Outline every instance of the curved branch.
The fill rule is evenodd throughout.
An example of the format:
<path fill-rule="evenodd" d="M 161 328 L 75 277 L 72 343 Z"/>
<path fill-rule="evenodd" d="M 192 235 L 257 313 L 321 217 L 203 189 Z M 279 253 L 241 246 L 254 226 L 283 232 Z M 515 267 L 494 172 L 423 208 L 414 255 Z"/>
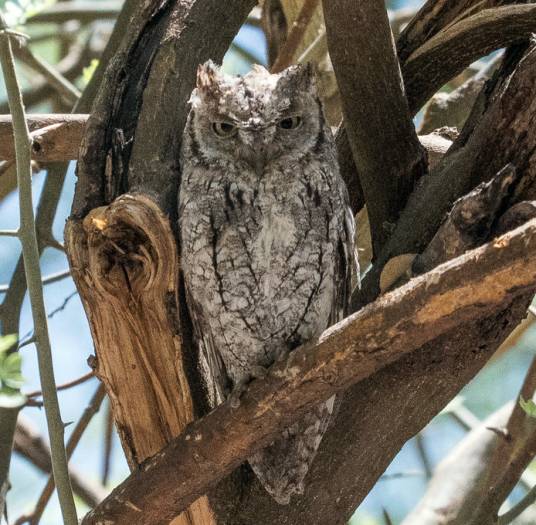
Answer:
<path fill-rule="evenodd" d="M 536 219 L 523 226 L 412 281 L 326 331 L 314 348 L 302 347 L 292 352 L 286 359 L 275 364 L 265 378 L 252 383 L 236 410 L 226 402 L 201 419 L 192 423 L 164 449 L 143 464 L 100 505 L 83 518 L 83 525 L 94 525 L 108 521 L 119 525 L 139 522 L 163 525 L 256 451 L 261 449 L 276 435 L 317 403 L 355 383 L 363 380 L 404 355 L 467 321 L 482 318 L 516 298 L 536 289 Z"/>
<path fill-rule="evenodd" d="M 460 21 L 440 32 L 425 43 L 409 56 L 402 66 L 409 106 L 417 110 L 443 85 L 466 68 L 473 62 L 497 49 L 527 40 L 536 30 L 536 4 L 511 5 L 484 10 Z"/>

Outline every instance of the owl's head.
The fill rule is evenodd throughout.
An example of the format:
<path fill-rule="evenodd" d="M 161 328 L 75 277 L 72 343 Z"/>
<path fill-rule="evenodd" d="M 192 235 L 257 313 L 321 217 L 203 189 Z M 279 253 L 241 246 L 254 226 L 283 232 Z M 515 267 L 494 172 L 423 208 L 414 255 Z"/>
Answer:
<path fill-rule="evenodd" d="M 244 161 L 260 176 L 269 164 L 275 161 L 297 160 L 312 150 L 322 139 L 325 131 L 324 120 L 314 81 L 314 76 L 311 66 L 293 66 L 278 74 L 271 74 L 262 66 L 254 66 L 253 70 L 243 77 L 225 75 L 213 62 L 209 61 L 198 68 L 197 85 L 191 96 L 192 112 L 189 131 L 191 142 L 207 161 Z"/>

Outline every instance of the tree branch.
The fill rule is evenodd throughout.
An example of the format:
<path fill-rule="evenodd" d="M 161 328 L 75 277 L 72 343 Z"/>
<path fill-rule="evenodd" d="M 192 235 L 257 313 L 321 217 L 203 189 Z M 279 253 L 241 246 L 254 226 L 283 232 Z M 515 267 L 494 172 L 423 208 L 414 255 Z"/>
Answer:
<path fill-rule="evenodd" d="M 450 25 L 454 22 L 472 14 L 476 11 L 506 3 L 515 3 L 515 1 L 507 0 L 458 0 L 454 2 L 451 0 L 428 0 L 403 30 L 397 43 L 398 54 L 400 58 L 401 62 L 405 62 L 409 56 L 427 41 L 443 29 Z"/>
<path fill-rule="evenodd" d="M 416 182 L 427 170 L 426 153 L 418 141 L 404 93 L 402 80 L 386 9 L 381 2 L 357 2 L 348 0 L 343 2 L 323 2 L 329 49 L 341 95 L 347 135 L 367 205 L 374 253 L 377 254 L 385 243 Z"/>
<path fill-rule="evenodd" d="M 116 19 L 121 11 L 122 3 L 120 2 L 109 1 L 102 5 L 89 1 L 78 0 L 74 2 L 70 2 L 66 5 L 52 5 L 30 17 L 25 24 L 56 23 L 63 23 L 73 19 L 86 23 L 101 19 Z"/>
<path fill-rule="evenodd" d="M 477 184 L 488 180 L 508 163 L 512 163 L 521 175 L 522 181 L 517 190 L 516 200 L 533 200 L 536 196 L 536 174 L 533 167 L 536 142 L 536 130 L 529 123 L 536 113 L 536 101 L 528 95 L 536 86 L 536 47 L 525 46 L 510 54 L 483 92 L 474 114 L 469 119 L 460 136 L 440 163 L 411 196 L 397 226 L 375 265 L 363 280 L 362 289 L 354 299 L 355 307 L 368 302 L 377 295 L 379 278 L 383 265 L 394 256 L 406 253 L 420 253 L 428 243 L 455 200 L 472 190 Z"/>
<path fill-rule="evenodd" d="M 98 411 L 106 394 L 105 389 L 103 384 L 99 384 L 96 390 L 73 430 L 67 443 L 66 452 L 69 460 L 78 445 L 83 434 L 94 416 Z M 21 525 L 28 522 L 32 525 L 38 524 L 54 490 L 55 483 L 53 477 L 49 477 L 36 504 L 34 511 L 28 516 L 23 516 L 17 520 L 17 525 Z"/>
<path fill-rule="evenodd" d="M 13 450 L 43 472 L 51 474 L 50 450 L 42 435 L 37 432 L 26 419 L 19 414 L 15 435 Z M 95 507 L 99 502 L 103 500 L 107 492 L 103 487 L 89 482 L 84 474 L 77 471 L 70 465 L 69 472 L 74 492 L 90 507 Z"/>
<path fill-rule="evenodd" d="M 469 525 L 478 525 L 482 523 L 493 523 L 497 518 L 500 506 L 514 488 L 523 472 L 536 455 L 536 419 L 526 414 L 518 402 L 516 402 L 504 430 L 503 438 L 499 440 L 488 462 L 488 466 L 481 480 L 485 489 L 479 501 L 474 501 L 473 511 Z M 519 397 L 531 400 L 536 392 L 536 359 L 534 359 L 526 375 Z"/>
<path fill-rule="evenodd" d="M 497 49 L 525 41 L 536 31 L 536 4 L 511 5 L 487 9 L 462 20 L 443 30 L 427 41 L 407 58 L 402 67 L 408 100 L 410 108 L 420 108 L 442 85 L 461 72 L 473 62 Z"/>
<path fill-rule="evenodd" d="M 280 49 L 276 60 L 271 68 L 272 73 L 278 73 L 290 66 L 301 43 L 308 25 L 311 20 L 320 0 L 304 0 L 303 5 L 296 19 L 293 23 L 284 44 Z"/>
<path fill-rule="evenodd" d="M 536 454 L 536 420 L 525 413 L 518 403 L 508 403 L 479 426 L 472 430 L 440 464 L 436 470 L 425 495 L 411 514 L 404 520 L 403 525 L 453 525 L 457 524 L 474 525 L 497 523 L 497 516 L 500 506 L 513 489 L 525 469 Z M 526 398 L 532 398 L 536 388 L 536 360 L 534 360 L 527 374 L 520 394 Z M 522 505 L 509 516 L 518 515 L 526 506 Z"/>
<path fill-rule="evenodd" d="M 16 75 L 9 36 L 5 33 L 6 25 L 0 13 L 0 28 L 4 34 L 0 35 L 0 59 L 6 85 L 11 114 L 13 115 L 13 128 L 15 139 L 17 178 L 19 193 L 20 222 L 19 235 L 22 247 L 27 285 L 32 313 L 37 350 L 39 373 L 43 393 L 46 417 L 51 446 L 52 467 L 58 490 L 58 495 L 63 518 L 67 525 L 77 525 L 78 521 L 69 478 L 64 443 L 64 427 L 61 417 L 56 390 L 50 343 L 41 280 L 41 272 L 39 262 L 39 253 L 33 208 L 31 181 L 32 177 L 31 156 L 31 140 L 26 122 L 23 102 Z"/>
<path fill-rule="evenodd" d="M 411 116 L 415 115 L 420 109 L 425 100 L 422 93 L 434 94 L 450 77 L 445 79 L 445 71 L 449 71 L 452 76 L 460 72 L 473 61 L 495 49 L 504 47 L 514 40 L 518 42 L 528 39 L 534 30 L 535 18 L 533 5 L 502 7 L 502 11 L 488 10 L 486 16 L 476 15 L 469 22 L 462 19 L 434 38 L 434 45 L 431 49 L 428 44 L 424 45 L 422 55 L 420 49 L 412 51 L 414 57 L 410 63 L 406 55 L 400 54 L 405 89 Z M 355 213 L 361 201 L 358 197 L 362 194 L 359 171 L 352 158 L 350 145 L 344 126 L 340 125 L 336 139 L 341 173 L 349 189 L 350 195 L 354 197 L 352 203 Z M 466 1 L 458 3 L 434 1 L 430 7 L 432 15 L 430 21 L 434 29 L 428 28 L 433 34 L 455 18 L 454 14 L 458 12 L 458 7 L 466 9 L 470 12 L 476 8 L 467 5 Z M 512 33 L 508 26 L 502 24 L 506 20 L 512 21 L 516 27 Z M 440 11 L 445 8 L 446 12 L 442 13 L 442 18 L 435 18 L 436 8 Z M 465 30 L 470 26 L 476 29 L 468 36 Z M 423 76 L 421 67 L 425 68 L 428 73 Z M 385 151 L 389 151 L 391 147 L 388 143 Z M 477 29 L 482 22 L 482 29 Z M 500 17 L 494 18 L 498 12 Z"/>
<path fill-rule="evenodd" d="M 226 402 L 203 418 L 192 423 L 163 450 L 144 463 L 101 504 L 84 518 L 83 525 L 94 525 L 108 520 L 120 525 L 139 521 L 162 525 L 214 485 L 222 477 L 267 443 L 312 406 L 354 383 L 362 381 L 390 363 L 465 322 L 482 318 L 536 288 L 536 219 L 525 225 L 414 280 L 326 331 L 317 346 L 297 349 L 284 360 L 274 365 L 265 379 L 253 382 L 236 410 Z M 341 522 L 343 518 L 339 515 L 334 522 Z"/>

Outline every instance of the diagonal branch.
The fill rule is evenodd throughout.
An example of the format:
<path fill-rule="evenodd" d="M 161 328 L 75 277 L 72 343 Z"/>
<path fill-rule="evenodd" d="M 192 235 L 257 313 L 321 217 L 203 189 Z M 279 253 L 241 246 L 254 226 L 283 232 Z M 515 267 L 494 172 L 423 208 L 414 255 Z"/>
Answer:
<path fill-rule="evenodd" d="M 378 300 L 325 332 L 315 348 L 302 347 L 274 365 L 265 379 L 253 382 L 236 410 L 226 402 L 203 418 L 192 423 L 163 450 L 144 463 L 101 504 L 84 518 L 83 525 L 94 525 L 108 521 L 117 525 L 140 522 L 163 525 L 256 451 L 260 449 L 313 405 L 328 398 L 334 393 L 366 378 L 406 354 L 465 322 L 482 318 L 516 298 L 536 288 L 536 219 L 485 245 L 441 266 Z"/>
<path fill-rule="evenodd" d="M 386 9 L 382 2 L 358 2 L 346 0 L 342 2 L 323 1 L 323 6 L 330 53 L 341 94 L 346 131 L 368 209 L 374 253 L 377 254 L 386 241 L 416 182 L 427 170 L 426 153 L 418 141 L 404 93 L 402 79 Z"/>
<path fill-rule="evenodd" d="M 404 29 L 401 34 L 397 43 L 398 54 L 402 62 L 405 62 L 408 57 L 429 39 L 456 21 L 461 19 L 483 9 L 503 4 L 511 4 L 517 2 L 510 0 L 428 0 Z"/>

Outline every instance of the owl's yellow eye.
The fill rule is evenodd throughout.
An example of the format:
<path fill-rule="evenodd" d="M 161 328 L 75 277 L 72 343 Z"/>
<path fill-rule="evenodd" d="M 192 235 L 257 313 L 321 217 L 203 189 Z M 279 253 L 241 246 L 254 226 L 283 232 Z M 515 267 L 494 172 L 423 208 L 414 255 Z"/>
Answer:
<path fill-rule="evenodd" d="M 212 122 L 212 128 L 215 134 L 221 137 L 227 138 L 232 136 L 236 133 L 237 129 L 233 124 L 226 122 Z"/>
<path fill-rule="evenodd" d="M 283 119 L 278 122 L 278 127 L 285 130 L 292 130 L 296 129 L 300 127 L 302 123 L 302 120 L 300 116 L 291 116 L 293 117 L 288 117 Z"/>

